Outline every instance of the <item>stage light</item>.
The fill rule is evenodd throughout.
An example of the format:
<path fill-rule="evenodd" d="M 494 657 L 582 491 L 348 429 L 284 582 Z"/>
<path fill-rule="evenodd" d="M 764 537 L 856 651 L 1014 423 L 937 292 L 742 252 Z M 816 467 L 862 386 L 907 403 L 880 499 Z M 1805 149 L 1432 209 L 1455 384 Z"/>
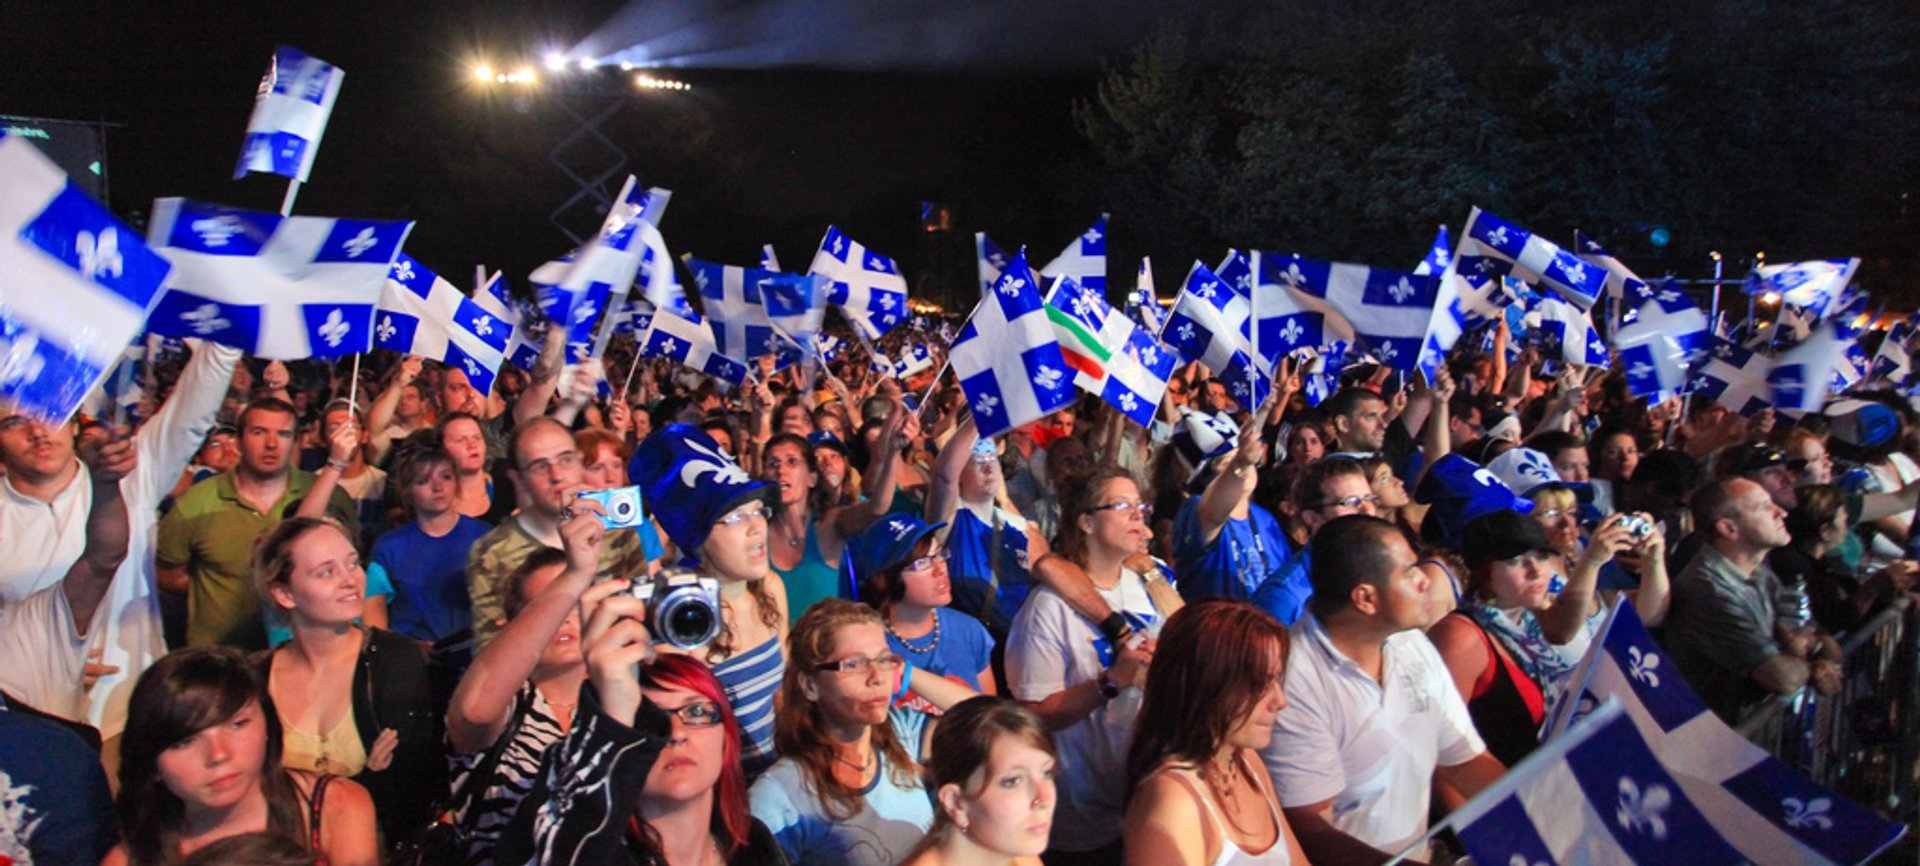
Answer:
<path fill-rule="evenodd" d="M 473 73 L 476 80 L 483 82 L 492 81 L 495 77 L 495 73 L 487 64 L 481 64 L 474 67 Z"/>
<path fill-rule="evenodd" d="M 567 62 L 565 56 L 559 52 L 549 52 L 545 58 L 545 65 L 550 70 L 559 71 L 565 68 Z"/>
<path fill-rule="evenodd" d="M 635 66 L 629 61 L 621 61 L 619 66 L 622 71 L 631 71 Z"/>
<path fill-rule="evenodd" d="M 583 71 L 592 71 L 597 65 L 593 59 L 589 58 L 583 58 L 578 62 L 579 68 Z"/>

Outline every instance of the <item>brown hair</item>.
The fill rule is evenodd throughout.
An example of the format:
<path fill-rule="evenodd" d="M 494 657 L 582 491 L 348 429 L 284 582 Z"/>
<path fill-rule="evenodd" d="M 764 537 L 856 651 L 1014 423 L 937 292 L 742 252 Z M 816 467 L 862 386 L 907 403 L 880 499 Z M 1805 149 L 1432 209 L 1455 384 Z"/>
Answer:
<path fill-rule="evenodd" d="M 1797 505 L 1785 516 L 1785 524 L 1794 544 L 1804 546 L 1817 540 L 1845 506 L 1846 494 L 1837 485 L 1826 484 L 1822 485 L 1804 485 L 1796 488 Z"/>
<path fill-rule="evenodd" d="M 790 633 L 786 665 L 776 707 L 774 741 L 778 754 L 794 760 L 831 821 L 847 820 L 859 812 L 864 804 L 864 792 L 839 782 L 832 771 L 837 758 L 829 738 L 823 733 L 824 723 L 817 704 L 808 699 L 802 686 L 803 679 L 817 675 L 817 665 L 829 660 L 839 631 L 846 626 L 868 624 L 885 628 L 880 614 L 864 604 L 829 597 L 809 608 Z M 883 722 L 872 729 L 872 748 L 884 758 L 895 786 L 905 788 L 915 786 L 919 767 L 890 724 Z"/>
<path fill-rule="evenodd" d="M 569 556 L 563 549 L 544 547 L 532 551 L 508 576 L 503 601 L 505 613 L 510 619 L 518 614 L 532 599 L 526 592 L 526 585 L 533 575 L 546 569 L 567 564 Z"/>
<path fill-rule="evenodd" d="M 258 540 L 252 554 L 252 575 L 256 590 L 266 609 L 268 622 L 285 625 L 287 618 L 286 611 L 273 601 L 270 589 L 276 585 L 287 585 L 290 581 L 293 568 L 293 550 L 298 541 L 314 531 L 329 528 L 341 533 L 352 545 L 353 539 L 340 524 L 330 518 L 292 517 L 283 521 Z"/>
<path fill-rule="evenodd" d="M 1145 492 L 1129 470 L 1112 463 L 1102 463 L 1083 474 L 1078 474 L 1067 479 L 1058 492 L 1060 499 L 1060 512 L 1052 545 L 1053 552 L 1084 566 L 1087 554 L 1087 533 L 1079 528 L 1078 518 L 1098 506 L 1110 483 L 1117 479 L 1124 479 L 1134 483 L 1144 497 Z"/>
<path fill-rule="evenodd" d="M 1185 606 L 1167 620 L 1158 639 L 1127 760 L 1128 792 L 1166 760 L 1203 764 L 1210 761 L 1270 687 L 1284 675 L 1290 651 L 1289 633 L 1272 615 L 1246 602 L 1224 599 L 1210 599 Z"/>
<path fill-rule="evenodd" d="M 981 694 L 952 707 L 941 719 L 933 734 L 922 776 L 926 789 L 936 800 L 934 821 L 923 847 L 939 844 L 954 828 L 952 817 L 938 804 L 937 793 L 948 784 L 958 785 L 964 793 L 983 787 L 987 780 L 974 780 L 985 771 L 995 745 L 1008 736 L 1057 758 L 1056 746 L 1042 719 L 1031 709 L 1011 699 Z"/>

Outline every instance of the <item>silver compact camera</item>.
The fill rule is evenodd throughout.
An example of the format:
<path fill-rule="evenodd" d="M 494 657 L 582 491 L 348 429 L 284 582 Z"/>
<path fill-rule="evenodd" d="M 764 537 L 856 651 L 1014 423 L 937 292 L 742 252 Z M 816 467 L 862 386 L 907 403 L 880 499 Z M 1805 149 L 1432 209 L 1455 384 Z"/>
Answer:
<path fill-rule="evenodd" d="M 581 493 L 578 498 L 600 502 L 605 512 L 599 517 L 606 529 L 635 528 L 645 523 L 647 518 L 642 505 L 640 490 L 636 485 L 606 490 Z"/>
<path fill-rule="evenodd" d="M 717 636 L 721 628 L 719 585 L 717 580 L 686 570 L 666 570 L 651 578 L 637 578 L 627 593 L 646 603 L 646 625 L 655 643 L 664 643 L 686 651 L 704 646 Z"/>
<path fill-rule="evenodd" d="M 1642 540 L 1650 536 L 1653 531 L 1654 527 L 1651 521 L 1643 515 L 1629 513 L 1621 517 L 1618 524 L 1627 530 L 1632 538 L 1636 541 Z"/>

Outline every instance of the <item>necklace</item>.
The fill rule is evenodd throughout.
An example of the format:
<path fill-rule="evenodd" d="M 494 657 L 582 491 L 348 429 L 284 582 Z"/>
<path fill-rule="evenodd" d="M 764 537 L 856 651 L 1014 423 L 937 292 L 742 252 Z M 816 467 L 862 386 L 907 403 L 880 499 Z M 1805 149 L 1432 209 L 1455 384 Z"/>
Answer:
<path fill-rule="evenodd" d="M 852 769 L 859 773 L 863 785 L 868 773 L 877 768 L 878 758 L 878 751 L 870 751 L 866 761 L 859 763 L 847 760 L 836 750 L 833 756 L 835 761 Z"/>
<path fill-rule="evenodd" d="M 931 654 L 939 645 L 941 636 L 939 618 L 936 612 L 933 618 L 933 626 L 930 643 L 923 648 L 915 646 L 904 637 L 894 630 L 890 618 L 885 625 L 889 634 L 899 641 L 910 654 L 921 655 Z"/>
<path fill-rule="evenodd" d="M 1235 814 L 1238 810 L 1238 803 L 1235 790 L 1236 781 L 1243 775 L 1239 769 L 1237 760 L 1230 755 L 1225 773 L 1226 777 L 1224 790 L 1217 779 L 1220 774 L 1209 761 L 1202 774 L 1210 790 L 1222 806 L 1220 811 L 1226 818 L 1230 826 L 1243 837 L 1252 838 L 1255 834 L 1240 823 Z"/>

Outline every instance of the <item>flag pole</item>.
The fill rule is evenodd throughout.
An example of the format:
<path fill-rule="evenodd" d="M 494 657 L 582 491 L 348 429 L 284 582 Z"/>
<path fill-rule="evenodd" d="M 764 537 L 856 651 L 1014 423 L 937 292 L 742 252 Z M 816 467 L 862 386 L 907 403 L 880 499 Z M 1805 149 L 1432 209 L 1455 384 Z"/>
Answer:
<path fill-rule="evenodd" d="M 920 399 L 920 404 L 917 414 L 923 417 L 932 394 L 951 366 L 951 345 L 946 353 L 946 359 L 936 374 L 935 378 L 930 384 L 926 392 Z M 980 307 L 985 301 L 984 299 L 973 308 L 956 333 L 963 331 L 977 313 Z"/>
<path fill-rule="evenodd" d="M 352 368 L 350 376 L 349 408 L 353 411 L 358 412 L 357 397 L 357 386 L 362 353 L 355 353 L 353 357 Z"/>
<path fill-rule="evenodd" d="M 296 177 L 291 177 L 280 210 L 282 216 L 290 216 L 296 198 L 302 182 Z"/>

